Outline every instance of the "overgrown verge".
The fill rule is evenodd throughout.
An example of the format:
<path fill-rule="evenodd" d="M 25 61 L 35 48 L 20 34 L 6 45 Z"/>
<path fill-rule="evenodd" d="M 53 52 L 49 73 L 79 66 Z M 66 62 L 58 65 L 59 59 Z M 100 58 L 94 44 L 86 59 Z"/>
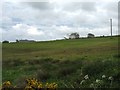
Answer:
<path fill-rule="evenodd" d="M 39 81 L 41 81 L 44 85 L 46 82 L 50 83 L 52 82 L 56 82 L 59 88 L 102 88 L 120 88 L 120 62 L 118 59 L 119 57 L 115 55 L 111 57 L 113 58 L 103 59 L 103 58 L 96 60 L 89 60 L 89 61 L 84 58 L 84 60 L 81 60 L 81 58 L 76 60 L 58 60 L 51 58 L 39 58 L 30 60 L 26 60 L 24 61 L 19 59 L 17 60 L 11 60 L 3 61 L 3 82 L 9 81 L 13 82 L 13 86 L 21 87 L 25 87 L 25 80 L 28 78 L 35 78 Z"/>

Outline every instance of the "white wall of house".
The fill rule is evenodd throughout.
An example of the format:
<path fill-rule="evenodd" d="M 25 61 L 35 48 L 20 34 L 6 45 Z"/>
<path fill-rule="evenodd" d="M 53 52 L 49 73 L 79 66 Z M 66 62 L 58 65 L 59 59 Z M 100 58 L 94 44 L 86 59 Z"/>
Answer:
<path fill-rule="evenodd" d="M 93 38 L 94 36 L 94 34 L 88 34 L 88 38 Z"/>
<path fill-rule="evenodd" d="M 70 35 L 69 39 L 70 38 L 71 39 L 75 39 L 77 37 L 74 35 Z"/>

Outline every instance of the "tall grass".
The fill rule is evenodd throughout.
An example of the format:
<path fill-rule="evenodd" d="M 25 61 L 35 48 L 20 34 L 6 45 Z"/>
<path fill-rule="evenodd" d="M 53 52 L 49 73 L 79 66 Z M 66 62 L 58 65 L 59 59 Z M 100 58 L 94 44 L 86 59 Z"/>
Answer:
<path fill-rule="evenodd" d="M 8 80 L 12 82 L 13 82 L 14 85 L 23 86 L 26 84 L 21 84 L 25 79 L 34 77 L 43 82 L 54 82 L 58 83 L 59 87 L 66 87 L 73 88 L 78 87 L 76 88 L 83 87 L 119 87 L 120 85 L 119 80 L 120 82 L 120 64 L 118 50 L 118 40 L 117 42 L 118 37 L 113 37 L 112 39 L 108 37 L 106 38 L 100 38 L 84 39 L 70 40 L 52 41 L 46 42 L 26 43 L 15 43 L 3 44 L 3 63 L 2 61 L 3 67 L 2 73 L 3 75 L 3 82 Z M 102 80 L 102 79 L 103 74 L 104 75 L 106 76 L 106 80 Z M 113 78 L 113 81 L 108 80 L 109 76 Z M 89 79 L 85 79 L 85 75 L 86 76 L 88 75 Z M 112 85 L 110 84 L 112 81 Z"/>

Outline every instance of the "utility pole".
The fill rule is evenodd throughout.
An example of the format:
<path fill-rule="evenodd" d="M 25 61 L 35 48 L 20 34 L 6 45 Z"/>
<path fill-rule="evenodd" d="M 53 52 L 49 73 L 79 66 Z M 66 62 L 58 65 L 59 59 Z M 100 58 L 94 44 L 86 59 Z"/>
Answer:
<path fill-rule="evenodd" d="M 110 19 L 110 26 L 111 36 L 112 38 L 112 19 Z"/>

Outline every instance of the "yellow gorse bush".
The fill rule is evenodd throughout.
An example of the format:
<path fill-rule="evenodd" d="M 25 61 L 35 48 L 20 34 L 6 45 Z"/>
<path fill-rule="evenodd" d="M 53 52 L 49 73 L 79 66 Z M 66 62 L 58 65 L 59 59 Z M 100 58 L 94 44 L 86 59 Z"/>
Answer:
<path fill-rule="evenodd" d="M 27 85 L 26 85 L 25 89 L 29 87 L 30 88 L 34 88 L 32 89 L 37 88 L 43 88 L 43 84 L 39 81 L 37 79 L 33 78 L 34 79 L 27 79 L 26 81 Z"/>
<path fill-rule="evenodd" d="M 55 83 L 49 83 L 51 84 L 47 83 L 46 83 L 45 87 L 48 88 L 53 88 L 54 89 L 58 87 L 59 86 Z"/>
<path fill-rule="evenodd" d="M 7 81 L 3 83 L 2 88 L 12 88 L 13 87 L 10 81 Z"/>
<path fill-rule="evenodd" d="M 47 83 L 43 84 L 43 83 L 34 78 L 30 79 L 26 79 L 26 84 L 24 90 L 33 90 L 45 88 L 51 90 L 55 90 L 58 86 L 55 82 L 53 83 Z M 10 81 L 7 81 L 3 83 L 2 88 L 4 90 L 4 88 L 17 88 L 13 86 Z"/>

